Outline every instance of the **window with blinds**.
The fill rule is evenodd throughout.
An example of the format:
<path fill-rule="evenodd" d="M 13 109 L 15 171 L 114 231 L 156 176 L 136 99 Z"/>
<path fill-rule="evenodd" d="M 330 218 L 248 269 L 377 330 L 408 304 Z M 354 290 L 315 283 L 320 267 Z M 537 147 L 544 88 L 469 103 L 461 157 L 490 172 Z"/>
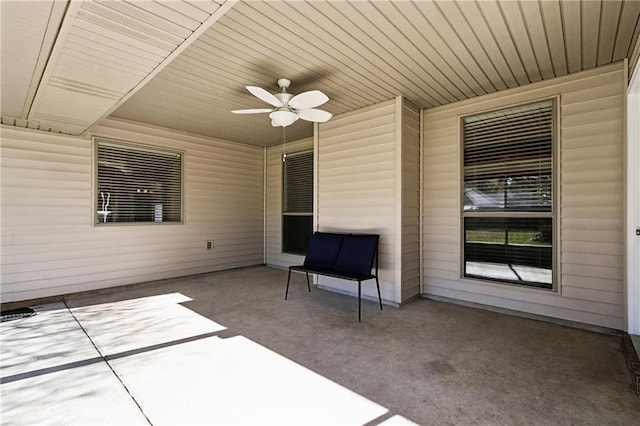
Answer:
<path fill-rule="evenodd" d="M 97 224 L 144 222 L 153 223 L 182 222 L 182 153 L 102 139 L 95 139 L 97 174 L 96 181 L 96 215 L 95 220 Z"/>
<path fill-rule="evenodd" d="M 313 226 L 313 182 L 314 170 L 313 151 L 304 151 L 283 156 L 283 204 L 282 208 L 283 222 L 282 246 L 285 253 L 300 254 L 305 254 Z"/>
<path fill-rule="evenodd" d="M 554 131 L 555 109 L 553 100 L 546 100 L 462 118 L 464 200 L 463 205 L 464 276 L 549 289 L 553 289 L 553 249 Z"/>

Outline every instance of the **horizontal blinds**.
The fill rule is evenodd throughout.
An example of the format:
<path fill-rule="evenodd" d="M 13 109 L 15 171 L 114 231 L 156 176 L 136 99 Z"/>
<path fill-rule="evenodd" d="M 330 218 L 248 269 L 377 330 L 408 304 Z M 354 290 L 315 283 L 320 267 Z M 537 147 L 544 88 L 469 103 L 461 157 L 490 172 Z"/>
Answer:
<path fill-rule="evenodd" d="M 549 100 L 495 111 L 463 118 L 464 155 L 465 210 L 497 210 L 551 211 L 553 155 L 553 101 Z"/>
<path fill-rule="evenodd" d="M 97 188 L 97 223 L 116 222 L 170 222 L 181 221 L 182 205 L 182 153 L 140 147 L 108 141 L 97 140 Z"/>
<path fill-rule="evenodd" d="M 313 151 L 307 151 L 293 154 L 287 154 L 284 158 L 283 167 L 284 182 L 283 213 L 313 213 Z"/>

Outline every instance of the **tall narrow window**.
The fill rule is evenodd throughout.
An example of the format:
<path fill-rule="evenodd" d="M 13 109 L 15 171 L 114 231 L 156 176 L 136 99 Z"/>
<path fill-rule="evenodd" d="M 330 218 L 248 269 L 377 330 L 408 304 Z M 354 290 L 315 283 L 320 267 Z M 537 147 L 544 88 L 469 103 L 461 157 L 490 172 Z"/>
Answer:
<path fill-rule="evenodd" d="M 469 277 L 547 289 L 553 289 L 553 227 L 554 102 L 548 100 L 467 117 L 462 119 L 464 156 L 464 195 L 463 226 L 464 258 L 463 275 Z"/>
<path fill-rule="evenodd" d="M 283 252 L 295 254 L 305 254 L 313 226 L 313 178 L 314 172 L 313 151 L 305 151 L 285 155 L 283 159 L 283 229 L 282 242 Z"/>
<path fill-rule="evenodd" d="M 97 177 L 95 218 L 96 224 L 113 223 L 149 222 L 156 223 L 182 221 L 182 153 L 100 139 L 95 139 L 96 151 Z"/>

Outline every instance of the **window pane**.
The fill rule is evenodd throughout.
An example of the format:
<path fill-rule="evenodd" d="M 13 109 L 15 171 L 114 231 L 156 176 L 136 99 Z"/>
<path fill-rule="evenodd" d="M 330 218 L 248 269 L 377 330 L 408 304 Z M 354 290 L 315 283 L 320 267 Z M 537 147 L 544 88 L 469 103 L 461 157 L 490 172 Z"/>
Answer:
<path fill-rule="evenodd" d="M 296 213 L 311 213 L 313 208 L 313 152 L 304 152 L 286 155 L 283 165 L 284 186 L 283 203 L 283 212 Z"/>
<path fill-rule="evenodd" d="M 464 157 L 464 211 L 552 211 L 553 101 L 545 101 L 537 103 L 481 114 L 463 119 Z"/>
<path fill-rule="evenodd" d="M 314 174 L 313 151 L 307 151 L 285 155 L 283 163 L 283 231 L 282 241 L 283 253 L 305 254 L 308 242 L 312 232 L 313 222 L 313 178 Z"/>
<path fill-rule="evenodd" d="M 97 143 L 97 214 L 96 223 L 123 222 L 172 222 L 181 221 L 182 203 L 182 161 L 181 154 L 173 152 L 143 148 L 100 139 Z"/>
<path fill-rule="evenodd" d="M 545 176 L 526 176 L 472 180 L 465 181 L 464 207 L 465 211 L 523 211 L 550 212 L 552 208 L 552 179 L 550 174 Z"/>
<path fill-rule="evenodd" d="M 509 282 L 544 288 L 552 288 L 552 265 L 553 261 L 552 248 L 552 218 L 495 218 L 467 217 L 464 221 L 464 276 Z"/>
<path fill-rule="evenodd" d="M 313 216 L 309 215 L 305 216 L 293 216 L 285 215 L 283 218 L 283 251 L 287 253 L 302 254 L 306 254 L 308 243 L 312 233 L 313 221 Z"/>
<path fill-rule="evenodd" d="M 553 191 L 554 101 L 547 100 L 484 113 L 463 118 L 462 123 L 464 158 L 463 162 L 464 190 L 463 205 L 464 231 L 464 276 L 549 289 L 553 288 Z"/>

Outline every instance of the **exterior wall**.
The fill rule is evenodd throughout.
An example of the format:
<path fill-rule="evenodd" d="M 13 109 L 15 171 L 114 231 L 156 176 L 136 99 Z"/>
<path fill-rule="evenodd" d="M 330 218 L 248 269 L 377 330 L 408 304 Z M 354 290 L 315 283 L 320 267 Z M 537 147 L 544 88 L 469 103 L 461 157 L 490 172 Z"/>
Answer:
<path fill-rule="evenodd" d="M 625 75 L 622 63 L 604 67 L 442 107 L 423 111 L 423 276 L 424 294 L 472 302 L 618 329 L 623 329 L 623 261 L 624 129 Z M 460 272 L 461 182 L 459 124 L 460 116 L 558 95 L 560 101 L 558 167 L 559 245 L 559 283 L 557 293 L 463 279 Z"/>
<path fill-rule="evenodd" d="M 304 256 L 287 254 L 282 252 L 282 191 L 283 187 L 282 176 L 283 169 L 282 164 L 283 145 L 267 148 L 266 161 L 266 227 L 265 231 L 266 259 L 266 264 L 272 266 L 286 268 L 289 266 L 302 264 L 304 260 Z M 286 151 L 289 153 L 306 150 L 313 149 L 313 137 L 286 144 Z"/>
<path fill-rule="evenodd" d="M 184 224 L 94 226 L 92 141 L 87 138 L 78 138 L 11 128 L 2 127 L 2 243 L 1 302 L 24 300 L 152 280 L 252 265 L 263 263 L 263 149 L 114 120 L 107 120 L 92 133 L 100 136 L 184 151 Z M 205 240 L 214 240 L 214 250 L 206 251 Z"/>
<path fill-rule="evenodd" d="M 401 140 L 401 161 L 398 167 L 402 174 L 400 180 L 402 184 L 400 192 L 402 196 L 401 217 L 402 221 L 401 226 L 402 232 L 398 234 L 401 238 L 401 283 L 399 301 L 404 302 L 420 294 L 420 115 L 419 110 L 404 99 L 398 109 L 401 113 L 401 127 L 402 131 Z"/>
<path fill-rule="evenodd" d="M 625 228 L 626 260 L 626 331 L 631 334 L 640 336 L 640 235 L 636 234 L 640 227 L 640 123 L 638 119 L 640 115 L 640 62 L 637 62 L 627 92 L 627 109 L 626 124 L 627 128 L 626 155 L 626 224 Z"/>
<path fill-rule="evenodd" d="M 395 161 L 396 139 L 396 101 L 392 100 L 374 106 L 333 117 L 330 121 L 319 126 L 316 154 L 318 167 L 317 174 L 318 185 L 316 222 L 319 231 L 374 233 L 381 234 L 379 250 L 379 274 L 382 298 L 386 300 L 399 302 L 396 297 L 396 176 Z M 357 286 L 350 282 L 323 277 L 318 277 L 318 284 L 335 290 L 352 294 L 357 293 Z M 363 283 L 363 295 L 377 299 L 375 284 Z"/>
<path fill-rule="evenodd" d="M 318 126 L 316 154 L 318 167 L 316 172 L 317 188 L 316 224 L 319 231 L 330 231 L 380 234 L 379 259 L 381 294 L 386 301 L 400 304 L 420 293 L 420 257 L 419 216 L 420 156 L 419 110 L 400 97 L 389 101 L 335 117 L 331 121 Z M 320 276 L 317 281 L 319 285 L 338 291 L 353 294 L 358 290 L 352 283 Z M 363 295 L 377 300 L 376 287 L 366 282 L 363 286 Z"/>

